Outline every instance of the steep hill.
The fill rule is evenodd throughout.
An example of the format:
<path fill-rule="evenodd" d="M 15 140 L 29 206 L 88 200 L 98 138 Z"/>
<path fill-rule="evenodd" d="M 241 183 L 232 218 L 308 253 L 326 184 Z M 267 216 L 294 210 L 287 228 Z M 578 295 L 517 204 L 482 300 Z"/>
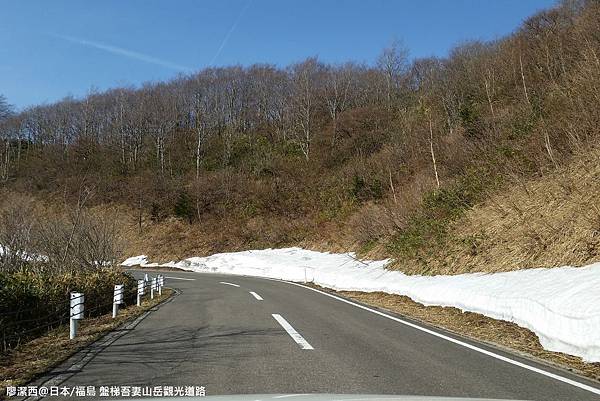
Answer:
<path fill-rule="evenodd" d="M 567 1 L 529 18 L 515 33 L 492 42 L 471 42 L 455 47 L 446 58 L 408 60 L 406 49 L 396 42 L 383 50 L 375 65 L 327 65 L 313 57 L 283 69 L 268 65 L 206 69 L 174 81 L 113 90 L 32 108 L 0 119 L 0 182 L 2 193 L 28 194 L 48 203 L 75 204 L 99 208 L 115 207 L 124 213 L 125 253 L 145 253 L 165 259 L 233 250 L 296 245 L 328 250 L 357 250 L 364 254 L 396 257 L 396 268 L 417 273 L 504 270 L 590 261 L 597 256 L 597 214 L 589 187 L 597 175 L 597 151 L 600 117 L 600 5 L 594 1 Z"/>
<path fill-rule="evenodd" d="M 507 271 L 526 268 L 561 266 L 565 265 L 580 266 L 597 261 L 600 257 L 600 210 L 598 200 L 600 196 L 600 151 L 595 148 L 578 155 L 569 163 L 553 172 L 536 179 L 516 180 L 503 190 L 499 191 L 467 211 L 449 226 L 446 240 L 423 252 L 423 259 L 412 258 L 404 260 L 395 266 L 400 269 L 416 273 L 434 272 L 444 274 L 479 271 L 490 272 Z"/>

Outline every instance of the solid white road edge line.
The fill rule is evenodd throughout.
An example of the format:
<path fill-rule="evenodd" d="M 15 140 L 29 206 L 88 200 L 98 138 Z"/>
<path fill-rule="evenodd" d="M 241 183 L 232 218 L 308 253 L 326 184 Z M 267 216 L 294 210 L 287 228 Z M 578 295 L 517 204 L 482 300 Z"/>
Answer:
<path fill-rule="evenodd" d="M 302 349 L 307 350 L 313 350 L 314 348 L 294 329 L 281 315 L 277 314 L 272 314 L 273 318 L 281 325 L 295 342 L 299 344 Z"/>
<path fill-rule="evenodd" d="M 249 293 L 254 296 L 257 300 L 262 301 L 263 299 L 260 295 L 255 292 L 251 291 Z"/>
<path fill-rule="evenodd" d="M 194 281 L 197 279 L 183 278 L 179 277 L 165 276 L 166 279 L 184 280 L 189 281 Z"/>
<path fill-rule="evenodd" d="M 227 285 L 235 287 L 238 287 L 239 289 L 240 285 L 232 283 L 226 282 L 221 281 L 221 282 L 218 283 L 222 284 Z"/>
<path fill-rule="evenodd" d="M 300 284 L 288 281 L 284 281 L 285 282 L 317 292 L 340 301 L 368 311 L 432 335 L 491 357 L 554 379 L 590 392 L 596 394 L 600 394 L 600 389 L 578 382 L 544 370 L 509 358 L 445 335 L 410 322 L 370 308 L 323 291 Z M 272 279 L 275 281 L 283 281 L 283 280 Z"/>

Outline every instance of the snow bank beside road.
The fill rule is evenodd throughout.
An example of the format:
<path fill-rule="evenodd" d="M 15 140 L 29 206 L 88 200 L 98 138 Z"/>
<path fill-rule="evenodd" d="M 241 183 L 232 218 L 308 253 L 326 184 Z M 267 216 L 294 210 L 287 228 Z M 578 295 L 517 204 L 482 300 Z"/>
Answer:
<path fill-rule="evenodd" d="M 20 259 L 25 261 L 36 262 L 48 262 L 48 256 L 32 253 L 28 253 L 22 250 L 14 251 L 15 255 L 10 255 L 13 253 L 9 247 L 0 244 L 0 256 L 8 255 L 11 256 L 15 256 Z"/>
<path fill-rule="evenodd" d="M 359 261 L 351 254 L 337 254 L 316 252 L 297 248 L 270 249 L 218 254 L 206 257 L 194 257 L 178 262 L 171 262 L 160 266 L 176 267 L 190 271 L 255 276 L 296 281 L 311 281 L 319 285 L 337 290 L 373 292 L 377 291 L 408 296 L 415 301 L 427 305 L 450 306 L 466 311 L 475 312 L 494 318 L 513 322 L 536 333 L 545 349 L 576 355 L 587 361 L 600 362 L 600 262 L 582 268 L 564 267 L 545 269 L 532 269 L 490 274 L 479 273 L 450 276 L 409 276 L 397 271 L 390 271 L 383 269 L 390 260 L 372 261 Z M 123 261 L 124 266 L 139 265 L 153 267 L 160 265 L 149 262 L 144 255 Z"/>

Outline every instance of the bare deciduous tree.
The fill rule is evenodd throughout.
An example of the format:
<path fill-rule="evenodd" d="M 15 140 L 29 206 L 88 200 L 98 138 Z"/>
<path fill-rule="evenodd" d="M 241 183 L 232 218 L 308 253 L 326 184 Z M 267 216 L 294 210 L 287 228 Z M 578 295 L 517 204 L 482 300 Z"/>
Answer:
<path fill-rule="evenodd" d="M 377 65 L 383 73 L 385 77 L 386 87 L 386 97 L 388 110 L 392 108 L 394 95 L 400 85 L 401 76 L 406 73 L 408 66 L 408 50 L 400 41 L 394 40 L 389 46 L 384 49 L 377 60 Z"/>
<path fill-rule="evenodd" d="M 314 131 L 314 116 L 317 100 L 316 98 L 318 86 L 323 73 L 323 65 L 319 63 L 316 58 L 309 58 L 303 62 L 293 65 L 290 71 L 293 89 L 291 102 L 292 100 L 294 115 L 295 136 L 298 144 L 306 160 L 309 160 Z"/>

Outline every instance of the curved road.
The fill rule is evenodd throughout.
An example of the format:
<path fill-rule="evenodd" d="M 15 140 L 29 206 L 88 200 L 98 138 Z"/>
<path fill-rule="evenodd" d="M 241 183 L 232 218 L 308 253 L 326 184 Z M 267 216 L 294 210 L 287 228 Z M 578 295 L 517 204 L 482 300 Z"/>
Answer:
<path fill-rule="evenodd" d="M 180 292 L 170 301 L 158 307 L 133 327 L 126 328 L 108 345 L 96 344 L 80 355 L 88 355 L 83 362 L 73 366 L 73 358 L 36 382 L 66 385 L 151 386 L 205 386 L 207 395 L 273 393 L 340 393 L 425 395 L 557 401 L 600 400 L 600 386 L 592 381 L 420 324 L 416 325 L 440 333 L 441 337 L 391 319 L 379 312 L 291 283 L 256 278 L 182 272 L 162 272 L 166 277 L 166 284 Z M 495 354 L 490 356 L 469 346 Z M 135 275 L 141 277 L 142 273 L 136 270 Z"/>

